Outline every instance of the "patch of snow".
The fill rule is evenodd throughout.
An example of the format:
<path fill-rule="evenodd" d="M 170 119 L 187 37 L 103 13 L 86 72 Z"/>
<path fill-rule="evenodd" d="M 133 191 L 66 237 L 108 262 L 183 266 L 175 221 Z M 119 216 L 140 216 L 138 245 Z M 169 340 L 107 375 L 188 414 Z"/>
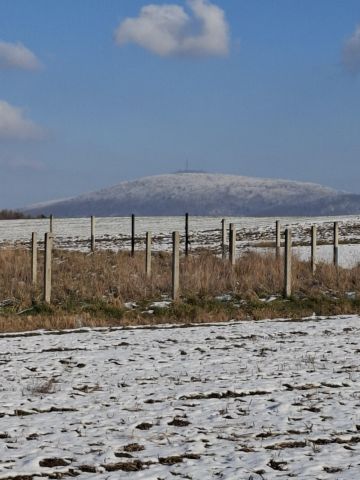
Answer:
<path fill-rule="evenodd" d="M 164 308 L 168 308 L 172 303 L 171 301 L 167 301 L 163 300 L 165 301 L 158 301 L 154 302 L 149 306 L 153 308 L 158 308 L 162 309 Z"/>
<path fill-rule="evenodd" d="M 275 295 L 271 295 L 273 296 L 269 296 L 265 298 L 259 298 L 260 301 L 265 303 L 269 303 L 278 299 L 279 299 L 279 296 Z"/>
<path fill-rule="evenodd" d="M 224 294 L 222 295 L 216 296 L 215 299 L 222 302 L 227 302 L 231 301 L 233 297 L 232 296 L 231 294 Z"/>
<path fill-rule="evenodd" d="M 137 307 L 138 306 L 136 302 L 128 302 L 124 303 L 125 308 L 129 309 L 133 309 Z"/>

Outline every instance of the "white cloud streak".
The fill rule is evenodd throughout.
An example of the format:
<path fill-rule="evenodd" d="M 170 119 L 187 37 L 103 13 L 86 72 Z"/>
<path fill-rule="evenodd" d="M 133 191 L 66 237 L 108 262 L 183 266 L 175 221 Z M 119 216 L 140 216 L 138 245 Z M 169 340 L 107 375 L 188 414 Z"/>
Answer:
<path fill-rule="evenodd" d="M 30 120 L 24 117 L 24 114 L 22 109 L 11 105 L 5 101 L 0 100 L 0 140 L 41 140 L 44 136 L 44 132 L 42 128 Z"/>
<path fill-rule="evenodd" d="M 118 27 L 115 32 L 116 43 L 120 46 L 129 43 L 134 43 L 160 56 L 226 56 L 229 51 L 229 27 L 226 20 L 224 10 L 206 0 L 188 0 L 187 3 L 191 12 L 190 16 L 183 7 L 176 5 L 147 5 L 141 9 L 138 17 L 125 19 Z"/>
<path fill-rule="evenodd" d="M 20 43 L 11 43 L 0 41 L 0 69 L 15 69 L 32 70 L 36 70 L 40 68 L 41 64 L 33 52 Z"/>
<path fill-rule="evenodd" d="M 360 73 L 360 25 L 358 25 L 355 30 L 351 37 L 347 39 L 344 45 L 342 55 L 342 62 L 344 66 L 350 73 L 355 74 Z"/>

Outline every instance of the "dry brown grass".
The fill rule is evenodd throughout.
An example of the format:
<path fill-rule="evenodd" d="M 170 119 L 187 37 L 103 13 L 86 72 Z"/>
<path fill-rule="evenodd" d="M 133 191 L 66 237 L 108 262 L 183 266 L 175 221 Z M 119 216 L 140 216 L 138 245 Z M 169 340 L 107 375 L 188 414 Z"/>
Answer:
<path fill-rule="evenodd" d="M 38 286 L 32 289 L 30 274 L 30 252 L 25 249 L 11 247 L 0 250 L 0 303 L 9 298 L 14 304 L 0 310 L 0 331 L 7 331 L 31 328 L 72 328 L 82 326 L 102 326 L 112 324 L 145 323 L 140 311 L 124 313 L 124 302 L 148 303 L 154 300 L 159 300 L 171 294 L 171 256 L 167 253 L 158 253 L 153 256 L 151 280 L 147 279 L 144 270 L 145 262 L 144 253 L 138 252 L 133 259 L 127 252 L 98 251 L 94 254 L 54 250 L 53 265 L 52 298 L 52 310 L 33 311 L 34 307 L 42 303 L 42 254 L 39 254 L 38 277 Z M 209 252 L 182 258 L 180 281 L 182 299 L 193 299 L 192 305 L 202 298 L 195 311 L 188 308 L 174 310 L 165 317 L 148 318 L 147 323 L 159 323 L 172 317 L 182 321 L 187 318 L 193 321 L 226 320 L 230 318 L 246 318 L 250 315 L 254 318 L 272 317 L 280 312 L 272 306 L 255 304 L 260 296 L 281 295 L 283 286 L 283 262 L 271 254 L 264 255 L 249 253 L 241 257 L 233 269 L 229 264 Z M 296 298 L 328 296 L 344 297 L 347 291 L 360 292 L 360 268 L 344 269 L 325 264 L 320 264 L 314 277 L 311 273 L 309 263 L 293 260 L 293 291 Z M 255 302 L 251 310 L 241 309 L 235 312 L 213 305 L 209 306 L 205 301 L 225 293 L 230 293 L 249 302 Z M 334 313 L 347 313 L 352 307 L 347 303 L 339 309 L 335 306 Z M 14 315 L 28 309 L 27 316 L 14 321 Z"/>
<path fill-rule="evenodd" d="M 171 291 L 171 256 L 165 252 L 153 256 L 151 280 L 147 279 L 144 270 L 145 261 L 143 252 L 137 253 L 133 259 L 127 252 L 116 253 L 107 251 L 100 251 L 95 254 L 88 254 L 79 252 L 55 251 L 53 259 L 52 290 L 52 300 L 55 305 L 66 304 L 70 302 L 105 301 L 120 307 L 126 302 L 159 299 L 163 296 L 169 296 Z M 195 256 L 183 257 L 181 261 L 180 283 L 182 296 L 207 296 L 211 297 L 228 292 L 247 298 L 254 298 L 260 295 L 281 294 L 283 285 L 283 263 L 270 254 L 265 255 L 249 253 L 238 259 L 235 268 L 231 268 L 228 262 L 224 261 L 212 254 L 203 253 Z M 40 302 L 42 295 L 42 255 L 39 256 L 38 275 L 38 288 L 31 288 L 30 267 L 30 252 L 25 249 L 8 248 L 0 250 L 0 304 L 3 299 L 17 299 L 17 311 L 29 307 L 35 301 Z M 360 289 L 360 268 L 338 269 L 329 264 L 320 264 L 314 277 L 311 273 L 309 263 L 293 260 L 293 282 L 294 292 L 298 294 L 316 295 L 322 292 L 334 291 L 339 294 Z"/>

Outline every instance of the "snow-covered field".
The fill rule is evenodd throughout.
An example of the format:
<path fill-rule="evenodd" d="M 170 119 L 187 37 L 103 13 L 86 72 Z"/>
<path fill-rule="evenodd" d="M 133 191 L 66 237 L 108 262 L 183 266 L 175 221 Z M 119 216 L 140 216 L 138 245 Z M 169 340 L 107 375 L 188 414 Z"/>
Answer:
<path fill-rule="evenodd" d="M 280 219 L 283 229 L 290 226 L 296 239 L 302 240 L 309 239 L 309 229 L 311 225 L 319 225 L 319 237 L 330 240 L 332 233 L 332 223 L 338 220 L 343 240 L 360 240 L 360 216 L 344 216 L 342 217 L 284 217 Z M 96 219 L 96 236 L 99 241 L 99 246 L 106 248 L 121 246 L 129 240 L 131 232 L 131 219 L 127 217 L 104 217 Z M 40 239 L 49 229 L 49 219 L 30 219 L 28 220 L 0 220 L 0 242 L 29 242 L 33 231 L 37 232 Z M 238 232 L 242 233 L 245 240 L 274 240 L 275 225 L 276 217 L 226 217 L 227 224 L 235 223 Z M 58 244 L 64 246 L 84 242 L 89 242 L 90 232 L 90 218 L 59 219 L 54 218 L 54 233 Z M 171 232 L 177 230 L 184 233 L 184 217 L 158 217 L 136 217 L 136 235 L 144 240 L 146 231 L 151 231 L 155 237 L 164 238 L 166 244 L 170 242 Z M 202 245 L 210 244 L 220 238 L 221 217 L 190 217 L 189 224 L 194 243 Z"/>
<path fill-rule="evenodd" d="M 282 231 L 287 227 L 291 227 L 293 234 L 294 241 L 309 245 L 310 241 L 310 225 L 318 225 L 318 242 L 329 244 L 318 246 L 318 258 L 322 261 L 332 261 L 332 250 L 331 245 L 333 234 L 333 222 L 338 220 L 340 231 L 340 241 L 350 245 L 341 245 L 340 250 L 339 261 L 341 266 L 348 267 L 355 265 L 360 259 L 360 216 L 349 216 L 345 217 L 290 217 L 281 219 Z M 235 223 L 237 230 L 237 250 L 238 254 L 267 242 L 275 242 L 275 218 L 233 217 L 227 217 L 227 224 Z M 137 249 L 145 249 L 145 231 L 151 231 L 153 236 L 153 250 L 171 250 L 171 231 L 178 230 L 183 237 L 184 231 L 184 217 L 137 217 L 136 222 Z M 130 248 L 131 221 L 130 217 L 109 217 L 96 219 L 96 234 L 97 248 L 117 250 Z M 66 219 L 58 219 L 54 218 L 55 247 L 88 251 L 90 244 L 90 219 L 86 218 Z M 219 253 L 221 242 L 221 217 L 190 217 L 190 248 L 193 252 L 198 248 L 208 248 Z M 0 245 L 7 243 L 14 244 L 29 244 L 32 232 L 36 231 L 41 242 L 45 233 L 49 228 L 49 219 L 32 219 L 30 220 L 0 221 Z M 301 259 L 308 260 L 310 255 L 310 248 L 302 246 L 294 249 Z"/>
<path fill-rule="evenodd" d="M 187 327 L 82 330 L 60 334 L 41 331 L 31 335 L 0 335 L 1 386 L 0 391 L 0 478 L 35 479 L 45 478 L 114 479 L 237 479 L 256 480 L 277 478 L 322 479 L 360 479 L 360 416 L 359 317 L 339 317 L 331 319 L 310 319 L 302 321 L 263 321 Z"/>

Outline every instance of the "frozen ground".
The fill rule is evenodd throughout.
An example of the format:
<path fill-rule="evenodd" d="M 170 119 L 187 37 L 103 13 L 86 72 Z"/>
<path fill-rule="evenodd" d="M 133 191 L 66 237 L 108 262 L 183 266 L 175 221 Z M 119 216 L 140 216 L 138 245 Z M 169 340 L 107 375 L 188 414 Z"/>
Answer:
<path fill-rule="evenodd" d="M 253 479 L 360 479 L 360 416 L 359 317 L 339 317 L 331 319 L 310 319 L 296 322 L 278 321 L 246 322 L 183 328 L 81 330 L 62 334 L 39 332 L 34 335 L 0 335 L 1 386 L 0 391 L 0 478 L 24 480 L 45 478 L 114 479 Z"/>

